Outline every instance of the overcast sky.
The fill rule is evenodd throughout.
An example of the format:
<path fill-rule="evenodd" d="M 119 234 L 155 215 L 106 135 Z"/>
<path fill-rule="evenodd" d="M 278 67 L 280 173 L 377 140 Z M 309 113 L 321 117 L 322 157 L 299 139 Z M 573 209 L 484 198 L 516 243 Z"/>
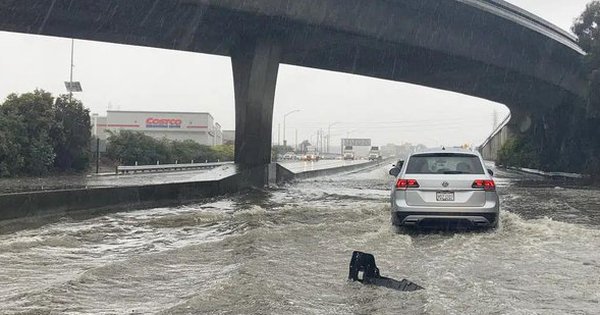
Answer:
<path fill-rule="evenodd" d="M 376 144 L 412 142 L 432 146 L 470 144 L 478 145 L 492 132 L 494 119 L 500 120 L 507 115 L 508 109 L 503 105 L 463 95 L 396 82 L 305 68 L 282 65 L 279 73 L 274 116 L 274 142 L 278 140 L 278 125 L 283 123 L 283 113 L 298 109 L 302 111 L 289 116 L 287 122 L 287 140 L 293 145 L 297 129 L 300 139 L 314 139 L 318 128 L 326 129 L 332 122 L 332 141 L 337 144 L 340 137 L 371 137 Z M 210 112 L 225 130 L 234 128 L 234 107 L 233 84 L 229 58 L 199 54 L 77 40 L 75 46 L 75 60 L 74 81 L 81 81 L 84 92 L 77 95 L 92 112 L 103 114 L 110 107 L 115 110 L 186 111 Z M 40 87 L 55 94 L 65 93 L 64 81 L 69 80 L 70 43 L 68 39 L 0 32 L 0 100 L 12 92 L 23 93 Z M 588 0 L 511 0 L 510 2 L 534 13 L 568 31 L 575 17 L 583 11 Z"/>

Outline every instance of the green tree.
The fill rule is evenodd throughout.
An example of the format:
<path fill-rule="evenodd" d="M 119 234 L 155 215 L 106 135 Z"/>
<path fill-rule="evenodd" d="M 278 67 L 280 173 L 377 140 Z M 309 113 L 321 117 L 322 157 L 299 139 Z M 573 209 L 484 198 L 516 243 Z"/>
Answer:
<path fill-rule="evenodd" d="M 42 175 L 48 172 L 54 162 L 55 154 L 50 135 L 50 131 L 55 128 L 56 123 L 53 108 L 54 99 L 51 94 L 42 90 L 36 90 L 32 93 L 27 93 L 19 95 L 15 94 L 10 94 L 0 108 L 0 114 L 14 121 L 18 121 L 22 128 L 18 128 L 12 132 L 14 141 L 19 145 L 20 151 L 15 153 L 23 162 L 21 171 L 33 175 Z"/>
<path fill-rule="evenodd" d="M 538 168 L 540 164 L 537 152 L 534 145 L 525 138 L 520 137 L 518 138 L 509 139 L 502 147 L 498 153 L 498 157 L 497 162 L 502 165 L 507 166 L 512 166 L 534 168 Z"/>
<path fill-rule="evenodd" d="M 180 163 L 190 163 L 193 159 L 196 163 L 205 161 L 214 162 L 218 160 L 223 161 L 229 161 L 233 160 L 233 145 L 227 145 L 211 147 L 199 144 L 193 140 L 175 141 L 164 139 L 159 140 L 146 135 L 140 132 L 130 131 L 119 131 L 121 132 L 111 134 L 108 139 L 107 156 L 111 159 L 125 165 L 132 165 L 136 162 L 140 165 L 154 164 L 159 160 L 162 164 L 179 162 Z"/>
<path fill-rule="evenodd" d="M 584 58 L 584 68 L 587 72 L 589 76 L 588 93 L 588 114 L 594 117 L 600 117 L 600 1 L 591 1 L 587 6 L 585 10 L 576 20 L 571 30 L 577 35 L 579 45 L 588 53 Z"/>
<path fill-rule="evenodd" d="M 62 95 L 56 99 L 53 107 L 56 123 L 52 132 L 53 144 L 56 155 L 54 166 L 60 170 L 68 170 L 72 169 L 80 171 L 84 170 L 88 167 L 90 159 L 90 143 L 91 135 L 89 109 L 84 108 L 80 100 L 69 100 L 69 95 Z"/>
<path fill-rule="evenodd" d="M 202 149 L 201 145 L 196 142 L 192 140 L 186 140 L 184 141 L 172 141 L 170 145 L 170 150 L 171 160 L 176 161 L 180 163 L 189 163 L 193 160 L 198 161 L 198 156 Z"/>
<path fill-rule="evenodd" d="M 123 130 L 116 133 L 111 133 L 108 139 L 107 156 L 113 160 L 125 165 L 134 165 L 137 161 L 140 165 L 147 164 L 153 164 L 157 161 L 165 161 L 164 152 L 169 150 L 159 147 L 164 145 L 162 142 L 140 132 Z"/>
<path fill-rule="evenodd" d="M 234 159 L 234 145 L 232 144 L 224 144 L 222 145 L 218 145 L 213 147 L 212 149 L 215 153 L 217 157 L 220 161 L 233 161 Z"/>
<path fill-rule="evenodd" d="M 572 30 L 578 38 L 578 42 L 581 47 L 590 54 L 587 59 L 589 68 L 596 69 L 600 67 L 600 63 L 598 58 L 600 54 L 600 1 L 595 1 L 588 3 L 585 10 L 575 21 Z"/>
<path fill-rule="evenodd" d="M 19 174 L 24 164 L 24 158 L 23 158 L 21 145 L 16 135 L 20 134 L 24 134 L 23 127 L 16 118 L 0 114 L 0 177 L 10 177 Z"/>
<path fill-rule="evenodd" d="M 584 11 L 576 20 L 571 30 L 577 35 L 579 44 L 587 53 L 584 59 L 584 69 L 587 71 L 589 80 L 588 85 L 587 110 L 585 114 L 580 114 L 574 121 L 576 122 L 572 126 L 577 136 L 582 153 L 579 157 L 578 166 L 588 173 L 600 179 L 600 161 L 598 157 L 600 154 L 600 45 L 600 1 L 596 0 L 589 3 Z"/>

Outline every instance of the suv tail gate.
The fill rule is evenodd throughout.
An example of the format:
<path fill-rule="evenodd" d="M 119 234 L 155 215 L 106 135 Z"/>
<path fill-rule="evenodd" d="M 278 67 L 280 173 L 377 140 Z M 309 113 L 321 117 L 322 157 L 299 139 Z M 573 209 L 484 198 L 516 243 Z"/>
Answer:
<path fill-rule="evenodd" d="M 405 177 L 416 180 L 419 186 L 418 188 L 408 188 L 407 190 L 396 192 L 403 194 L 407 204 L 411 206 L 424 206 L 465 207 L 480 207 L 486 204 L 486 192 L 481 189 L 477 189 L 472 187 L 474 181 L 481 178 L 481 176 L 467 175 L 453 175 L 449 176 L 429 175 L 412 175 Z"/>

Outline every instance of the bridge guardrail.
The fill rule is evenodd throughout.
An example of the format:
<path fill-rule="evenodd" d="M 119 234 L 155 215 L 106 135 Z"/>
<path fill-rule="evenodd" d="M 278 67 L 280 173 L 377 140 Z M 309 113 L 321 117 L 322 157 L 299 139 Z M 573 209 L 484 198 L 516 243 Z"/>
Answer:
<path fill-rule="evenodd" d="M 484 141 L 481 145 L 477 147 L 477 150 L 480 151 L 498 134 L 502 131 L 502 130 L 510 121 L 512 117 L 512 113 L 508 113 L 510 114 L 500 123 Z"/>
<path fill-rule="evenodd" d="M 150 172 L 182 170 L 195 169 L 202 169 L 213 168 L 225 165 L 231 164 L 234 162 L 215 162 L 211 163 L 198 163 L 176 164 L 149 165 L 133 166 L 118 166 L 114 169 L 116 174 L 124 174 L 142 172 Z"/>
<path fill-rule="evenodd" d="M 577 38 L 573 35 L 550 22 L 530 12 L 508 2 L 504 0 L 458 0 L 458 1 L 477 6 L 482 8 L 486 6 L 490 9 L 500 12 L 504 12 L 507 17 L 511 16 L 521 20 L 535 30 L 541 33 L 551 37 L 583 55 L 586 55 L 585 51 L 579 46 Z"/>

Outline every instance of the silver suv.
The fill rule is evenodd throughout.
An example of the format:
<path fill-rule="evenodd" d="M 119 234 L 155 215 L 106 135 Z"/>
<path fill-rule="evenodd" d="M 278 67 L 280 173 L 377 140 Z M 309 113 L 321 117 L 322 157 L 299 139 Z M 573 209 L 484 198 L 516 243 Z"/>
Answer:
<path fill-rule="evenodd" d="M 486 169 L 479 153 L 461 149 L 441 149 L 432 151 L 421 152 L 410 155 L 406 162 L 399 161 L 389 173 L 397 178 L 391 194 L 391 205 L 392 223 L 397 226 L 416 226 L 420 227 L 437 226 L 441 223 L 455 223 L 459 225 L 466 224 L 473 227 L 497 227 L 499 222 L 499 199 L 497 193 L 492 171 Z"/>

